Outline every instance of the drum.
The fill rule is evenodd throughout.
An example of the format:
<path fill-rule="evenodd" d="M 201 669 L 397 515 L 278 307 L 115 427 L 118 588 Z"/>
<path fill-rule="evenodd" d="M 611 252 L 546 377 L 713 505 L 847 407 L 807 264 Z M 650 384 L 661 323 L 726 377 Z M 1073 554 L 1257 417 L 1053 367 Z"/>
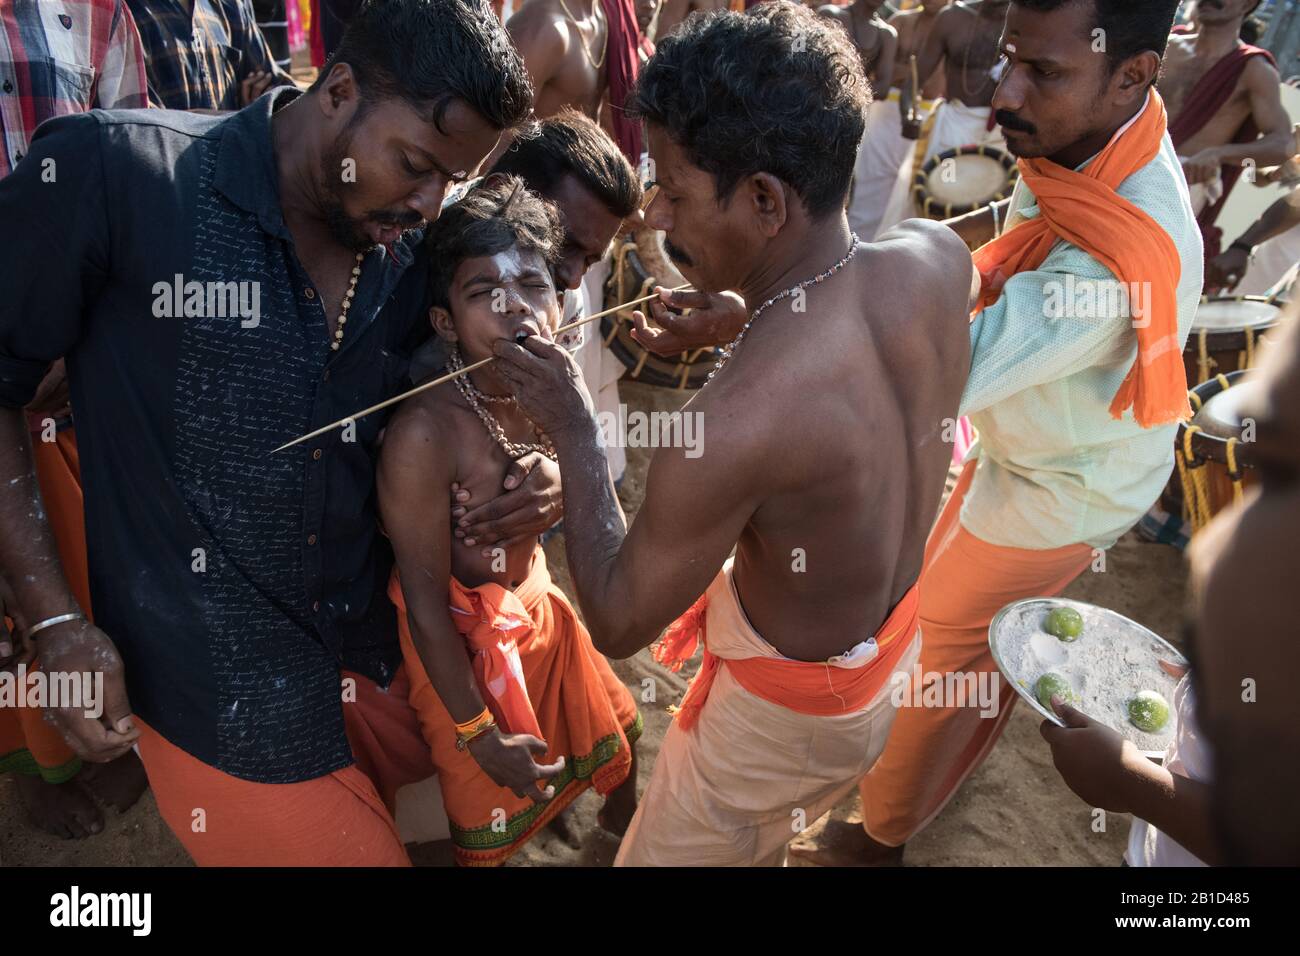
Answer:
<path fill-rule="evenodd" d="M 717 359 L 715 348 L 697 349 L 668 358 L 658 356 L 644 349 L 631 335 L 633 309 L 628 307 L 601 319 L 601 330 L 606 346 L 628 369 L 629 378 L 652 385 L 682 389 L 695 389 L 704 384 Z M 614 264 L 605 288 L 605 308 L 611 308 L 652 293 L 654 285 L 674 288 L 688 283 L 672 264 L 663 246 L 663 233 L 644 227 L 633 235 L 621 238 L 615 253 Z"/>
<path fill-rule="evenodd" d="M 958 147 L 936 154 L 913 176 L 912 195 L 916 207 L 925 218 L 943 220 L 967 214 L 1009 197 L 1018 177 L 1016 160 L 1007 152 L 991 145 Z"/>
<path fill-rule="evenodd" d="M 1275 326 L 1286 303 L 1275 297 L 1253 296 L 1207 296 L 1202 298 L 1184 353 L 1188 384 L 1201 385 L 1217 375 L 1251 368 L 1254 364 L 1256 347 L 1260 336 Z"/>
<path fill-rule="evenodd" d="M 1244 490 L 1256 482 L 1252 455 L 1254 436 L 1253 422 L 1243 416 L 1242 409 L 1258 395 L 1259 383 L 1250 379 L 1245 370 L 1217 376 L 1193 389 L 1188 395 L 1194 412 L 1191 421 L 1179 424 L 1175 451 L 1178 481 L 1181 487 L 1184 519 L 1189 522 L 1193 534 L 1200 530 L 1219 512 L 1242 499 Z"/>

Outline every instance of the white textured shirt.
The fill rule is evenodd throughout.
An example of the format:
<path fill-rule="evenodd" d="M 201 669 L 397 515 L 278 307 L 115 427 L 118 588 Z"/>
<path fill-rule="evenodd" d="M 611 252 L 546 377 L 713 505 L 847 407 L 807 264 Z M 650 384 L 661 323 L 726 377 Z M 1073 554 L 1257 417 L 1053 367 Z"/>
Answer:
<path fill-rule="evenodd" d="M 1111 417 L 1109 405 L 1138 355 L 1132 310 L 1113 298 L 1120 284 L 1106 266 L 1078 247 L 1059 239 L 1039 268 L 1012 276 L 997 301 L 977 313 L 971 325 L 972 367 L 960 407 L 979 431 L 977 472 L 960 514 L 963 526 L 977 537 L 996 545 L 1041 550 L 1081 543 L 1109 548 L 1156 501 L 1173 468 L 1176 424 L 1143 429 L 1128 410 L 1119 420 Z M 1176 293 L 1179 342 L 1185 345 L 1199 302 L 1203 280 L 1202 240 L 1192 212 L 1185 178 L 1168 135 L 1153 160 L 1122 182 L 1117 193 L 1150 215 L 1171 237 L 1181 257 L 1182 270 Z M 1022 180 L 1013 194 L 1007 228 L 1040 214 L 1035 198 Z"/>

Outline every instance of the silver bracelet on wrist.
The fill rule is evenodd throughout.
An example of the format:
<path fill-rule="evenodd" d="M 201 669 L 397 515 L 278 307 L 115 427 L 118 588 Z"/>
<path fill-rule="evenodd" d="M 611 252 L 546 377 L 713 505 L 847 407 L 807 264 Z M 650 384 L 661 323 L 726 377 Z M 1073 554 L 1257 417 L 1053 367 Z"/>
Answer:
<path fill-rule="evenodd" d="M 51 617 L 37 623 L 29 628 L 26 633 L 28 638 L 45 629 L 63 623 L 74 620 L 85 620 L 84 614 L 80 612 L 72 612 Z"/>

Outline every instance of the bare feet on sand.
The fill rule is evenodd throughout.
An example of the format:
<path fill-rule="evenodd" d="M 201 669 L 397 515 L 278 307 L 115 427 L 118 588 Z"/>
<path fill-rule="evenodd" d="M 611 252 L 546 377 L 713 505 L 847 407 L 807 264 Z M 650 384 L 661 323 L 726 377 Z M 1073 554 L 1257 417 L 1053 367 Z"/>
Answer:
<path fill-rule="evenodd" d="M 25 808 L 28 822 L 37 829 L 63 839 L 80 839 L 101 832 L 104 824 L 103 815 L 92 797 L 76 778 L 60 784 L 52 784 L 35 775 L 14 774 L 16 789 Z"/>
<path fill-rule="evenodd" d="M 581 840 L 572 826 L 570 809 L 566 809 L 555 816 L 546 826 L 548 830 L 570 848 L 578 850 L 581 846 Z"/>
<path fill-rule="evenodd" d="M 831 819 L 816 837 L 805 836 L 788 847 L 788 856 L 814 865 L 832 867 L 902 866 L 905 845 L 890 847 L 880 844 L 868 837 L 861 824 Z"/>
<path fill-rule="evenodd" d="M 597 813 L 597 821 L 601 828 L 612 834 L 621 838 L 625 833 L 637 808 L 635 776 L 630 775 L 627 781 L 608 795 L 603 806 Z"/>
<path fill-rule="evenodd" d="M 142 763 L 132 750 L 107 764 L 86 764 L 77 779 L 87 787 L 98 800 L 120 812 L 126 811 L 138 801 L 148 787 L 148 782 Z"/>
<path fill-rule="evenodd" d="M 638 749 L 634 741 L 631 746 L 631 761 L 628 775 L 624 782 L 607 796 L 604 805 L 597 815 L 598 826 L 619 838 L 624 836 L 637 807 Z"/>

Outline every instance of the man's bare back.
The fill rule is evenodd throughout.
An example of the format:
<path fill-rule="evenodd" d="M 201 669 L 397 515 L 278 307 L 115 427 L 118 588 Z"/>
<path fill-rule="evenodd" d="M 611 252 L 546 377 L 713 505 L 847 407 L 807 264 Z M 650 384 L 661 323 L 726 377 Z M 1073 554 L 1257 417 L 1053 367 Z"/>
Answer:
<path fill-rule="evenodd" d="M 753 627 L 782 654 L 796 660 L 828 660 L 871 636 L 919 576 L 925 544 L 940 500 L 952 452 L 950 435 L 969 368 L 968 299 L 971 281 L 970 253 L 949 229 L 915 219 L 895 229 L 880 243 L 863 245 L 841 273 L 808 289 L 805 312 L 795 312 L 786 299 L 756 320 L 730 367 L 687 406 L 705 425 L 708 456 L 738 451 L 735 467 L 759 473 L 758 503 L 738 539 L 734 575 L 741 602 Z M 703 491 L 721 499 L 733 493 L 729 485 Z M 715 434 L 731 432 L 720 449 Z M 725 457 L 713 467 L 729 472 Z"/>
<path fill-rule="evenodd" d="M 608 25 L 600 0 L 531 0 L 507 22 L 507 30 L 522 56 L 535 88 L 534 111 L 540 117 L 552 116 L 567 106 L 598 120 L 607 85 L 607 55 Z"/>
<path fill-rule="evenodd" d="M 993 72 L 1000 59 L 1000 40 L 1009 0 L 980 0 L 973 2 L 956 0 L 940 12 L 918 58 L 921 83 L 926 84 L 942 60 L 944 68 L 946 95 L 971 107 L 990 107 L 997 82 Z"/>
<path fill-rule="evenodd" d="M 933 28 L 939 12 L 944 8 L 942 4 L 927 3 L 924 7 L 899 12 L 887 21 L 897 31 L 898 41 L 891 84 L 901 90 L 910 77 L 910 59 L 914 54 L 918 57 L 926 39 Z M 936 70 L 929 78 L 921 83 L 921 96 L 926 99 L 937 99 L 945 96 L 946 82 L 946 70 Z"/>

